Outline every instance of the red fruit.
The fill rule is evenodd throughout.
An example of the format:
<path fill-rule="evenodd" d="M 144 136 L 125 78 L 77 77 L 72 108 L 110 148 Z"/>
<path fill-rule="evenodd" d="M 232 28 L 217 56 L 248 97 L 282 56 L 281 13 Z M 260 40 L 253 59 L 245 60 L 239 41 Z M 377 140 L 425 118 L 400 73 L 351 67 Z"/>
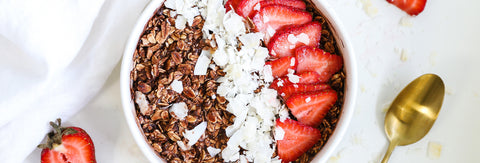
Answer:
<path fill-rule="evenodd" d="M 283 140 L 277 140 L 277 151 L 279 156 L 283 163 L 294 161 L 303 154 L 311 148 L 320 140 L 321 136 L 321 132 L 317 129 L 300 123 L 296 121 L 291 119 L 287 119 L 282 122 L 278 119 L 276 121 L 276 127 L 281 129 L 285 132 Z"/>
<path fill-rule="evenodd" d="M 292 7 L 304 10 L 306 9 L 306 5 L 304 1 L 300 0 L 264 0 L 260 1 L 260 7 L 266 6 L 274 4 L 278 4 Z"/>
<path fill-rule="evenodd" d="M 320 23 L 315 21 L 302 25 L 292 25 L 285 28 L 277 32 L 270 40 L 267 46 L 269 50 L 271 56 L 276 57 L 294 56 L 295 48 L 305 45 L 312 46 L 317 46 L 320 40 L 322 28 Z"/>
<path fill-rule="evenodd" d="M 249 17 L 253 17 L 254 9 L 254 8 L 261 0 L 241 0 L 241 1 L 238 6 L 237 11 L 236 9 L 237 14 L 245 18 Z"/>
<path fill-rule="evenodd" d="M 63 163 L 67 162 L 78 163 L 96 163 L 95 156 L 95 151 L 93 142 L 90 137 L 83 129 L 76 127 L 60 127 L 61 123 L 60 119 L 56 119 L 58 124 L 52 122 L 50 123 L 55 130 L 47 135 L 49 137 L 47 143 L 39 145 L 38 147 L 43 149 L 41 155 L 41 163 Z"/>
<path fill-rule="evenodd" d="M 337 100 L 337 94 L 334 90 L 330 89 L 320 91 L 305 93 L 293 94 L 287 99 L 286 104 L 290 110 L 293 116 L 295 116 L 299 122 L 309 126 L 316 127 L 321 124 L 323 119 L 333 105 Z"/>
<path fill-rule="evenodd" d="M 309 46 L 303 46 L 296 49 L 295 56 L 298 61 L 297 72 L 299 73 L 309 71 L 313 71 L 317 72 L 320 76 L 320 82 L 327 82 L 334 73 L 340 70 L 343 66 L 343 58 L 337 55 L 333 55 L 318 48 L 313 47 Z"/>
<path fill-rule="evenodd" d="M 232 8 L 236 11 L 238 8 L 238 6 L 242 0 L 228 0 L 225 4 L 226 12 L 230 11 Z"/>
<path fill-rule="evenodd" d="M 319 91 L 323 90 L 330 89 L 330 86 L 327 84 L 321 83 L 319 84 L 289 84 L 279 88 L 278 95 L 280 95 L 285 101 L 293 94 L 302 93 Z"/>
<path fill-rule="evenodd" d="M 316 72 L 312 72 L 308 71 L 309 72 L 303 72 L 295 75 L 299 76 L 299 82 L 296 84 L 312 84 L 319 83 L 320 81 L 320 74 L 319 76 Z M 274 89 L 278 91 L 279 91 L 279 88 L 293 83 L 289 81 L 288 77 L 285 76 L 285 77 L 278 78 L 273 81 L 270 86 L 270 88 Z"/>
<path fill-rule="evenodd" d="M 422 12 L 424 9 L 426 4 L 426 0 L 388 0 L 386 1 L 396 6 L 410 15 L 415 16 Z"/>
<path fill-rule="evenodd" d="M 312 20 L 312 16 L 309 12 L 299 9 L 292 7 L 282 5 L 274 4 L 275 5 L 270 5 L 262 7 L 259 11 L 254 14 L 252 20 L 255 26 L 255 30 L 261 32 L 265 34 L 265 42 L 268 42 L 269 38 L 274 35 L 277 30 L 282 27 L 287 25 L 300 24 L 304 24 Z"/>
<path fill-rule="evenodd" d="M 275 60 L 266 62 L 265 65 L 271 65 L 273 78 L 274 77 L 280 77 L 285 75 L 288 74 L 288 69 L 295 70 L 296 68 L 297 63 L 295 58 L 293 57 L 284 57 Z"/>

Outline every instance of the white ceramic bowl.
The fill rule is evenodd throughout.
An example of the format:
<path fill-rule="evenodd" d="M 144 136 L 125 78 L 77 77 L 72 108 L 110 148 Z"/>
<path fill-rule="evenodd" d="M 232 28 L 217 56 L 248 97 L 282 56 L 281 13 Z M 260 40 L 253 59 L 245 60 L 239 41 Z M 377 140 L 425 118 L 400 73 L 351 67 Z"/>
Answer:
<path fill-rule="evenodd" d="M 313 2 L 325 17 L 326 17 L 337 40 L 337 43 L 343 55 L 345 67 L 346 76 L 344 104 L 340 118 L 333 133 L 323 148 L 315 157 L 311 162 L 326 162 L 326 161 L 341 141 L 347 129 L 353 114 L 357 89 L 357 78 L 356 65 L 354 53 L 343 26 L 333 10 L 325 0 L 313 0 Z M 148 21 L 154 14 L 157 9 L 165 0 L 152 0 L 149 4 L 143 11 L 133 29 L 125 48 L 122 63 L 120 81 L 122 103 L 126 120 L 132 134 L 139 147 L 150 162 L 164 162 L 166 161 L 159 157 L 153 149 L 147 142 L 139 125 L 137 122 L 135 110 L 133 101 L 131 97 L 130 87 L 131 85 L 130 72 L 133 68 L 133 62 L 132 58 L 140 36 L 143 31 L 145 26 Z"/>

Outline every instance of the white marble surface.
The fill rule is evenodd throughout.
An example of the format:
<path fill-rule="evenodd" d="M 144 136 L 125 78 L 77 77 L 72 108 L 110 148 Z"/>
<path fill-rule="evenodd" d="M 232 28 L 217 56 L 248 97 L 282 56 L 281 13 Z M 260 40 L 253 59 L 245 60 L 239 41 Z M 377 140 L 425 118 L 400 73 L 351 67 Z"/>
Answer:
<path fill-rule="evenodd" d="M 383 128 L 383 121 L 385 109 L 397 94 L 405 85 L 418 76 L 425 73 L 435 73 L 441 76 L 446 84 L 447 92 L 441 112 L 437 121 L 427 136 L 417 143 L 407 146 L 397 147 L 392 156 L 390 162 L 394 163 L 407 162 L 439 162 L 443 163 L 458 162 L 480 162 L 480 158 L 477 154 L 480 143 L 480 120 L 477 116 L 480 112 L 480 73 L 476 72 L 480 69 L 480 49 L 480 1 L 462 0 L 455 1 L 443 0 L 429 0 L 424 12 L 416 17 L 408 17 L 406 14 L 384 0 L 328 0 L 346 27 L 358 61 L 359 83 L 356 111 L 347 133 L 328 162 L 335 163 L 364 162 L 379 162 L 388 145 Z M 67 122 L 83 128 L 90 133 L 95 143 L 98 162 L 148 162 L 138 148 L 129 132 L 121 107 L 119 85 L 119 64 L 99 94 L 84 109 Z M 427 156 L 429 142 L 435 142 L 442 146 L 441 155 L 437 157 Z M 40 150 L 36 149 L 25 162 L 38 162 L 40 155 Z M 365 12 L 364 6 L 370 6 L 370 11 L 378 11 L 370 15 Z M 402 18 L 407 19 L 408 25 L 400 25 Z"/>

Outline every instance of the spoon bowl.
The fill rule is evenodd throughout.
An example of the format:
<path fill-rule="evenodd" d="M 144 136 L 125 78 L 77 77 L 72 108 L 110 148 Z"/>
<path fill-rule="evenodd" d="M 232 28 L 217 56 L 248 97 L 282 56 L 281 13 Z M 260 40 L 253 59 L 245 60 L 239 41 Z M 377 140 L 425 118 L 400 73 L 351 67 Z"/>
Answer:
<path fill-rule="evenodd" d="M 385 129 L 387 136 L 390 141 L 390 144 L 386 153 L 381 163 L 386 163 L 388 160 L 394 148 L 398 145 L 402 146 L 411 144 L 416 142 L 423 138 L 430 130 L 438 116 L 438 114 L 442 105 L 445 92 L 445 87 L 441 78 L 434 74 L 426 74 L 419 77 L 407 85 L 399 94 L 392 103 L 385 117 Z"/>

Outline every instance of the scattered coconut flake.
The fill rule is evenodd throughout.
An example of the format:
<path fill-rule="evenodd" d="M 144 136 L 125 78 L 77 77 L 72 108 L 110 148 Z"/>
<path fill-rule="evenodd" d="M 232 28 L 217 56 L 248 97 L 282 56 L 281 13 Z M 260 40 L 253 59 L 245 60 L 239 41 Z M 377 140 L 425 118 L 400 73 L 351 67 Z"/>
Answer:
<path fill-rule="evenodd" d="M 429 59 L 431 66 L 435 66 L 436 64 L 437 53 L 436 52 L 432 52 L 429 57 Z"/>
<path fill-rule="evenodd" d="M 181 103 L 176 103 L 171 106 L 169 110 L 170 113 L 174 113 L 176 115 L 177 119 L 183 120 L 188 114 L 188 110 L 187 106 L 185 102 L 179 102 Z"/>
<path fill-rule="evenodd" d="M 145 115 L 148 110 L 149 106 L 149 102 L 147 101 L 146 97 L 142 92 L 138 91 L 136 91 L 135 94 L 135 101 L 138 105 L 141 113 L 143 114 L 141 115 Z"/>
<path fill-rule="evenodd" d="M 283 97 L 286 95 L 283 91 L 281 94 L 282 98 Z"/>
<path fill-rule="evenodd" d="M 275 140 L 283 140 L 285 132 L 281 127 L 276 127 L 275 130 Z"/>
<path fill-rule="evenodd" d="M 182 30 L 186 27 L 186 24 L 187 20 L 184 16 L 180 15 L 178 15 L 175 21 L 175 28 Z"/>
<path fill-rule="evenodd" d="M 176 5 L 175 4 L 176 0 L 166 0 L 164 3 L 165 7 L 168 8 L 175 10 L 176 10 Z"/>
<path fill-rule="evenodd" d="M 298 88 L 298 85 L 297 84 L 293 84 L 294 87 L 297 88 Z"/>
<path fill-rule="evenodd" d="M 285 122 L 283 121 L 289 117 L 289 113 L 287 109 L 286 108 L 282 108 L 279 112 L 278 114 L 279 114 L 280 121 L 283 122 Z"/>
<path fill-rule="evenodd" d="M 221 152 L 221 149 L 216 148 L 212 147 L 207 147 L 207 150 L 210 156 L 213 157 L 217 155 L 217 154 Z"/>
<path fill-rule="evenodd" d="M 298 41 L 303 43 L 307 45 L 310 44 L 310 39 L 307 34 L 303 33 L 302 33 L 298 35 L 297 34 Z"/>
<path fill-rule="evenodd" d="M 295 62 L 296 64 L 295 60 L 296 62 L 295 58 L 291 58 L 290 65 L 291 66 L 295 66 Z"/>
<path fill-rule="evenodd" d="M 429 158 L 433 159 L 437 159 L 441 156 L 442 146 L 442 145 L 436 142 L 429 142 L 428 145 L 427 154 Z"/>
<path fill-rule="evenodd" d="M 177 145 L 179 146 L 182 151 L 187 151 L 189 148 L 181 141 L 176 141 Z"/>
<path fill-rule="evenodd" d="M 289 34 L 287 38 L 288 41 L 292 44 L 296 44 L 298 40 L 298 38 L 293 34 Z"/>
<path fill-rule="evenodd" d="M 363 7 L 364 12 L 370 17 L 373 17 L 377 15 L 378 13 L 378 9 L 372 5 L 372 4 L 371 0 L 359 0 L 361 3 Z"/>
<path fill-rule="evenodd" d="M 184 134 L 183 134 L 185 138 L 189 141 L 187 145 L 191 147 L 192 146 L 195 144 L 204 133 L 206 129 L 207 125 L 207 123 L 206 122 L 202 122 L 199 124 L 191 130 L 185 130 Z"/>
<path fill-rule="evenodd" d="M 243 21 L 243 17 L 240 16 L 233 11 L 235 10 L 232 10 L 227 13 L 226 13 L 224 17 L 223 24 L 225 27 L 226 32 L 230 34 L 231 35 L 238 35 L 246 32 L 246 30 L 245 25 Z"/>
<path fill-rule="evenodd" d="M 174 10 L 171 10 L 170 13 L 170 17 L 174 18 L 177 14 Z"/>
<path fill-rule="evenodd" d="M 300 78 L 299 76 L 292 74 L 287 74 L 288 80 L 293 83 L 298 83 Z"/>
<path fill-rule="evenodd" d="M 400 23 L 399 24 L 404 27 L 412 27 L 413 25 L 412 20 L 411 22 L 411 17 L 409 16 L 405 16 L 400 19 Z"/>
<path fill-rule="evenodd" d="M 271 65 L 265 65 L 264 68 L 264 72 L 263 70 L 264 76 L 264 80 L 267 82 L 272 82 L 273 80 L 272 70 Z"/>
<path fill-rule="evenodd" d="M 215 94 L 211 96 L 212 99 L 216 99 L 216 95 Z"/>
<path fill-rule="evenodd" d="M 277 81 L 277 86 L 280 87 L 285 86 L 283 84 L 283 80 L 280 79 L 280 78 L 276 79 L 280 81 L 278 83 Z"/>
<path fill-rule="evenodd" d="M 206 50 L 203 50 L 196 62 L 194 71 L 194 75 L 206 75 L 207 71 L 209 65 L 211 60 L 209 54 L 210 56 L 210 52 Z"/>
<path fill-rule="evenodd" d="M 182 93 L 183 91 L 183 85 L 182 81 L 175 80 L 174 79 L 170 85 L 172 89 L 173 90 L 178 93 Z"/>
<path fill-rule="evenodd" d="M 404 49 L 402 49 L 400 58 L 402 62 L 403 61 L 404 62 L 408 60 L 408 55 L 406 50 Z"/>
<path fill-rule="evenodd" d="M 305 99 L 305 102 L 308 103 L 311 101 L 311 97 L 309 97 Z"/>

